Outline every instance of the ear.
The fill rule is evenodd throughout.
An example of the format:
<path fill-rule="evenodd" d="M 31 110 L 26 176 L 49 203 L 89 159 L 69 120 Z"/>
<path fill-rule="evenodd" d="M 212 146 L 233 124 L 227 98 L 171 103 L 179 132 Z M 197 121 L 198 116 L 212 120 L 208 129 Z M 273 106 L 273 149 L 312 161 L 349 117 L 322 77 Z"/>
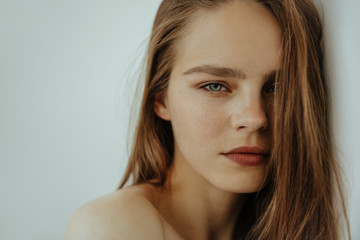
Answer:
<path fill-rule="evenodd" d="M 158 94 L 155 96 L 154 109 L 155 114 L 160 118 L 167 121 L 170 121 L 170 116 L 166 93 L 162 93 L 164 94 Z"/>

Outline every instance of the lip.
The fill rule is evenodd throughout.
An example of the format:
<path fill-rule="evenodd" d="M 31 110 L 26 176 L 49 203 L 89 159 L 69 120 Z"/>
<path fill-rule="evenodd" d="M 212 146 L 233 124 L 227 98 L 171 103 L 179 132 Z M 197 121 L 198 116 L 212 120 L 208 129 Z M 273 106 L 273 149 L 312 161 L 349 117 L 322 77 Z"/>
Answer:
<path fill-rule="evenodd" d="M 262 148 L 257 146 L 242 146 L 237 148 L 236 148 L 228 152 L 222 153 L 225 157 L 232 161 L 241 165 L 248 166 L 258 166 L 266 162 L 267 159 L 269 155 L 269 152 Z"/>

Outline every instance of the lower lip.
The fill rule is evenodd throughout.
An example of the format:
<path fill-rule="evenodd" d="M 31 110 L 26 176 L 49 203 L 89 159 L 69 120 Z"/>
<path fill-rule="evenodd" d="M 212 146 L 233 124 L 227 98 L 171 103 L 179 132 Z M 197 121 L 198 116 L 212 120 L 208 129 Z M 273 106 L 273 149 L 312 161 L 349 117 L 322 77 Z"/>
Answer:
<path fill-rule="evenodd" d="M 258 166 L 264 163 L 265 163 L 267 156 L 265 155 L 260 154 L 242 153 L 231 153 L 229 154 L 222 154 L 226 157 L 232 161 L 241 165 L 248 166 Z"/>

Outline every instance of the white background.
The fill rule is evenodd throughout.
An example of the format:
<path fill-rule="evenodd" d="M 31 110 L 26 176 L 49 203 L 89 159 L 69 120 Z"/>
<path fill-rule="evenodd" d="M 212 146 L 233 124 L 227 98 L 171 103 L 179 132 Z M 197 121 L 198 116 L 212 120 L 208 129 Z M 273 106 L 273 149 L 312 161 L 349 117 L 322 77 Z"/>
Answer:
<path fill-rule="evenodd" d="M 160 0 L 107 0 L 103 1 L 59 0 L 0 0 L 0 239 L 5 240 L 29 239 L 34 240 L 61 239 L 71 213 L 85 202 L 115 190 L 120 180 L 127 162 L 126 146 L 127 122 L 132 92 L 129 82 L 137 81 L 136 75 L 151 28 L 153 19 Z M 359 72 L 360 54 L 360 19 L 359 15 L 360 3 L 356 0 L 322 0 L 325 10 L 327 57 L 334 103 L 334 135 L 347 169 L 350 189 L 350 212 L 353 239 L 360 239 L 360 189 L 360 162 L 358 156 L 360 129 L 360 76 Z"/>

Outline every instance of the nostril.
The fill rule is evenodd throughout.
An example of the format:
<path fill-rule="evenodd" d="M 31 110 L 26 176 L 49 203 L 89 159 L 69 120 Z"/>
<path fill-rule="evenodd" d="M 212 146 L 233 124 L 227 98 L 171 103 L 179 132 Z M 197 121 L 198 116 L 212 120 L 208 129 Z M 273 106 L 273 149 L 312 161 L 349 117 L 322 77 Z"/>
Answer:
<path fill-rule="evenodd" d="M 234 115 L 232 119 L 232 125 L 235 130 L 242 130 L 246 129 L 253 132 L 260 131 L 266 131 L 268 127 L 268 120 L 264 112 L 260 111 L 257 112 L 251 111 L 248 112 L 243 114 Z"/>

